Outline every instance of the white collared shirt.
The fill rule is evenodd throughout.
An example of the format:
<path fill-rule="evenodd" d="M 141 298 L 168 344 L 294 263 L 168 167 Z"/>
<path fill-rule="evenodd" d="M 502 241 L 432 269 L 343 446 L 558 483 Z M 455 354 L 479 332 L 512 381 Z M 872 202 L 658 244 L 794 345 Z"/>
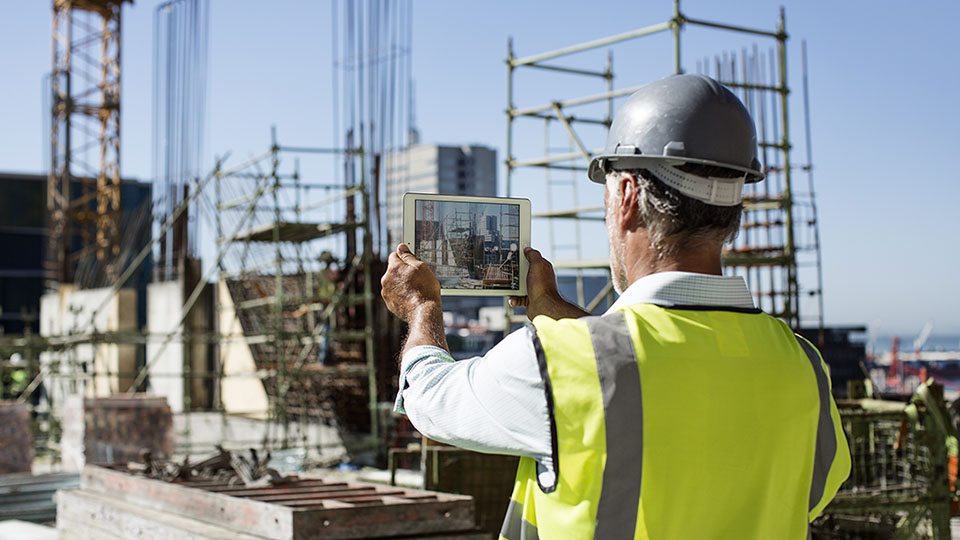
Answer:
<path fill-rule="evenodd" d="M 542 485 L 553 484 L 550 423 L 545 393 L 533 342 L 533 335 L 528 326 L 512 332 L 485 355 L 457 361 L 445 350 L 430 346 L 417 346 L 407 352 L 402 359 L 395 411 L 406 414 L 417 429 L 429 438 L 474 451 L 532 457 L 542 465 L 540 475 Z M 630 304 L 650 303 L 662 306 L 715 306 L 755 308 L 752 297 L 742 277 L 709 275 L 685 272 L 662 272 L 646 276 L 634 282 L 609 309 L 607 314 Z"/>

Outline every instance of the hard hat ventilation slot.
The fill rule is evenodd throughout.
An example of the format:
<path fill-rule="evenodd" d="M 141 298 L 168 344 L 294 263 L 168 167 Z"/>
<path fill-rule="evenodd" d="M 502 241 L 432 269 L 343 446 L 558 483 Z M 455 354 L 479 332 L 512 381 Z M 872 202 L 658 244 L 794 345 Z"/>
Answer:
<path fill-rule="evenodd" d="M 742 189 L 747 175 L 737 178 L 705 177 L 685 172 L 665 163 L 656 163 L 645 167 L 662 182 L 687 196 L 715 206 L 733 206 L 742 203 Z"/>

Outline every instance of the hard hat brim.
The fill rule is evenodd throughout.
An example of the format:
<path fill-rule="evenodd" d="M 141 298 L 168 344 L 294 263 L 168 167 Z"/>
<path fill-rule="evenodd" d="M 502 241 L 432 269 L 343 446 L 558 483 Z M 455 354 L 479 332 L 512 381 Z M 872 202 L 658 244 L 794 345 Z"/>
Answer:
<path fill-rule="evenodd" d="M 600 184 L 606 184 L 606 170 L 643 169 L 647 165 L 666 162 L 670 164 L 677 165 L 688 163 L 702 165 L 714 166 L 746 173 L 745 183 L 756 183 L 762 181 L 765 177 L 763 172 L 753 169 L 710 160 L 682 157 L 647 155 L 611 154 L 604 154 L 593 158 L 589 164 L 588 176 L 591 181 Z"/>

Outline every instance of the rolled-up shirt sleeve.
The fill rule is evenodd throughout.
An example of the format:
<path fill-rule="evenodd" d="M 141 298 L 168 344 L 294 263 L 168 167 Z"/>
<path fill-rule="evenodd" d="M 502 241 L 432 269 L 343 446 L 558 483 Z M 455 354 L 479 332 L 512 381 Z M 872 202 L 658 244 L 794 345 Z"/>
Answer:
<path fill-rule="evenodd" d="M 533 343 L 533 333 L 525 327 L 510 334 L 485 355 L 456 361 L 442 348 L 424 346 L 414 347 L 404 355 L 401 364 L 398 395 L 395 404 L 395 411 L 406 414 L 420 432 L 431 439 L 480 452 L 527 456 L 549 464 L 551 453 L 550 424 L 542 380 Z"/>

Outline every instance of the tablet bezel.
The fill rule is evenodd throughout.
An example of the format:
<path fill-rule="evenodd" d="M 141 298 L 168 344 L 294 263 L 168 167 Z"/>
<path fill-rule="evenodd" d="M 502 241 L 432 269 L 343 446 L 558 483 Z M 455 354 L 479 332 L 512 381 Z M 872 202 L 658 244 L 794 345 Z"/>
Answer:
<path fill-rule="evenodd" d="M 444 202 L 461 202 L 487 204 L 508 204 L 519 205 L 520 211 L 520 229 L 519 252 L 520 272 L 519 289 L 441 289 L 441 295 L 452 296 L 526 296 L 526 280 L 528 268 L 528 262 L 523 252 L 525 248 L 530 246 L 530 231 L 531 225 L 530 200 L 522 198 L 442 195 L 438 194 L 408 192 L 403 195 L 403 240 L 415 255 L 415 200 L 428 200 Z"/>

